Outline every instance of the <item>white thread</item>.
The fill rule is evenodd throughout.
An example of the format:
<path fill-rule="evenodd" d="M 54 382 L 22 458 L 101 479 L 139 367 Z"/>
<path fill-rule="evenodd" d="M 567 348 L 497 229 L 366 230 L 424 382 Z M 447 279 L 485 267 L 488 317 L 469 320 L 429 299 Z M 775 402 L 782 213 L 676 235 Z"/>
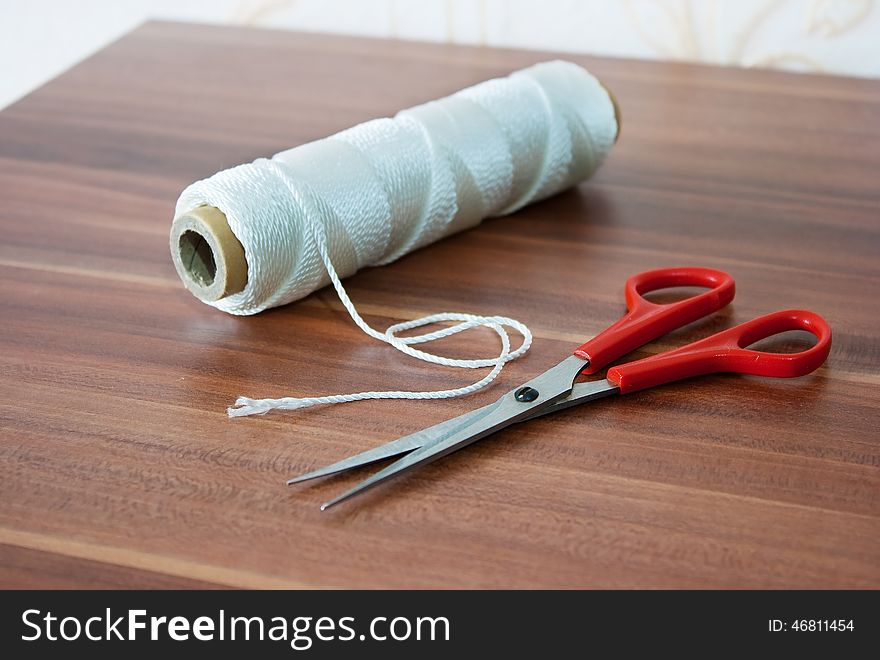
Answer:
<path fill-rule="evenodd" d="M 340 280 L 366 265 L 381 265 L 447 235 L 475 225 L 488 216 L 505 214 L 576 184 L 592 174 L 612 146 L 617 129 L 612 100 L 596 79 L 577 65 L 558 61 L 536 65 L 501 79 L 490 80 L 440 100 L 402 111 L 393 119 L 377 119 L 309 144 L 221 172 L 188 187 L 177 202 L 177 215 L 205 204 L 221 209 L 244 249 L 248 264 L 248 283 L 243 291 L 210 304 L 233 314 L 251 314 L 296 300 L 331 282 L 352 319 L 365 333 L 412 357 L 436 364 L 466 368 L 493 367 L 487 375 L 467 387 L 427 392 L 387 391 L 305 398 L 257 399 L 239 398 L 229 416 L 265 413 L 274 408 L 288 409 L 376 398 L 434 399 L 461 396 L 485 387 L 497 377 L 505 363 L 527 352 L 532 335 L 524 324 L 507 317 L 444 313 L 392 325 L 383 333 L 372 328 L 359 315 Z M 411 347 L 477 327 L 488 327 L 498 334 L 503 348 L 496 359 L 451 359 Z M 399 332 L 450 320 L 457 325 L 412 337 L 396 337 Z M 521 333 L 524 341 L 512 353 L 507 327 Z"/>

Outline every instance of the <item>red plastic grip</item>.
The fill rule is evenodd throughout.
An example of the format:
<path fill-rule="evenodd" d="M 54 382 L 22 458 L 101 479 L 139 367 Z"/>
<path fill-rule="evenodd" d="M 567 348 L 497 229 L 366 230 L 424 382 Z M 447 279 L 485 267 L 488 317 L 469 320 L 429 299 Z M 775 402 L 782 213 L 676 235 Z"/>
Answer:
<path fill-rule="evenodd" d="M 646 271 L 630 277 L 625 284 L 625 296 L 628 313 L 601 333 L 575 350 L 575 355 L 588 360 L 590 365 L 582 372 L 589 374 L 597 372 L 618 358 L 671 331 L 717 311 L 731 302 L 735 293 L 735 284 L 733 278 L 725 272 L 711 269 L 692 267 L 681 267 Z M 709 287 L 709 290 L 683 300 L 667 304 L 658 304 L 646 300 L 642 294 L 666 288 L 681 286 Z"/>
<path fill-rule="evenodd" d="M 769 314 L 726 330 L 678 349 L 612 368 L 608 371 L 607 379 L 618 386 L 623 394 L 703 374 L 723 372 L 748 374 L 783 378 L 796 377 L 811 373 L 825 362 L 831 347 L 831 329 L 823 318 L 812 312 L 800 310 L 787 310 Z M 755 342 L 789 330 L 805 330 L 817 336 L 817 344 L 804 351 L 793 353 L 768 353 L 744 348 Z"/>

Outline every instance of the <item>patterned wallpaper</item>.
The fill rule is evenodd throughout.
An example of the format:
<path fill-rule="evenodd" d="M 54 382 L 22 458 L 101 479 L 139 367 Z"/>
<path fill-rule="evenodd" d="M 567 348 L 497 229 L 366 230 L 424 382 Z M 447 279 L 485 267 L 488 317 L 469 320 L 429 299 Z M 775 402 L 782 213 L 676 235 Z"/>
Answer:
<path fill-rule="evenodd" d="M 148 18 L 248 25 L 585 53 L 630 57 L 672 59 L 873 77 L 880 77 L 880 8 L 876 0 L 75 0 L 0 0 L 0 109 Z"/>
<path fill-rule="evenodd" d="M 246 24 L 347 32 L 373 35 L 626 56 L 697 61 L 722 64 L 880 77 L 880 11 L 872 0 L 416 0 L 241 0 L 229 20 Z"/>

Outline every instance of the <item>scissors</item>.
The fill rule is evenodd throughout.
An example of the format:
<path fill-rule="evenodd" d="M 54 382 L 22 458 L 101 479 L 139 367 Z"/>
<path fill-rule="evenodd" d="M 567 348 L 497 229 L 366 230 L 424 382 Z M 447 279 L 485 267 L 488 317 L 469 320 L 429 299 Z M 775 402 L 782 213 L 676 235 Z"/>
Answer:
<path fill-rule="evenodd" d="M 625 284 L 626 314 L 598 335 L 577 348 L 573 354 L 545 372 L 510 391 L 488 405 L 288 481 L 288 485 L 345 471 L 403 454 L 401 458 L 320 507 L 324 510 L 388 479 L 438 459 L 513 424 L 603 397 L 626 394 L 699 375 L 724 372 L 786 378 L 809 374 L 824 363 L 831 348 L 831 329 L 824 319 L 811 311 L 789 310 L 770 313 L 685 346 L 609 369 L 604 380 L 574 383 L 579 375 L 596 373 L 620 357 L 669 332 L 711 314 L 733 301 L 736 283 L 728 273 L 707 268 L 683 267 L 648 271 L 630 277 Z M 816 336 L 818 343 L 798 353 L 768 353 L 745 348 L 755 342 L 791 330 L 805 330 Z M 643 298 L 646 293 L 673 287 L 703 287 L 709 290 L 673 303 L 659 304 Z"/>

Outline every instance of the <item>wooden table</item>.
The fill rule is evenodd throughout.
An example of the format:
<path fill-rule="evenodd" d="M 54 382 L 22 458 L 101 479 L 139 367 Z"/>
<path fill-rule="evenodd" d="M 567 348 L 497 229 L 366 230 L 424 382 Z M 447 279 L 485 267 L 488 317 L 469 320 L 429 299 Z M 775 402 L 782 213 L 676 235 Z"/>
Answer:
<path fill-rule="evenodd" d="M 880 453 L 878 291 L 880 276 L 880 82 L 571 56 L 591 69 L 617 94 L 624 116 L 622 137 L 597 177 L 576 190 L 348 279 L 349 292 L 371 323 L 380 326 L 430 312 L 451 310 L 511 315 L 531 325 L 537 340 L 527 357 L 509 366 L 497 386 L 468 398 L 443 402 L 371 402 L 229 421 L 224 410 L 237 396 L 311 395 L 364 389 L 449 387 L 470 382 L 475 374 L 424 365 L 364 336 L 349 320 L 331 290 L 252 318 L 234 318 L 196 301 L 178 281 L 168 255 L 167 234 L 177 194 L 188 182 L 547 58 L 548 54 L 150 22 L 0 114 L 0 224 L 0 376 L 0 584 L 21 587 L 880 587 Z M 364 474 L 288 489 L 285 478 L 493 400 L 499 393 L 549 366 L 623 313 L 622 281 L 641 269 L 692 263 L 730 271 L 739 291 L 732 308 L 649 346 L 653 353 L 779 308 L 804 307 L 823 313 L 835 329 L 831 358 L 815 375 L 789 381 L 730 376 L 708 377 L 556 414 L 506 432 L 324 514 L 317 505 Z M 478 355 L 498 350 L 489 332 L 442 342 L 447 354 Z"/>

